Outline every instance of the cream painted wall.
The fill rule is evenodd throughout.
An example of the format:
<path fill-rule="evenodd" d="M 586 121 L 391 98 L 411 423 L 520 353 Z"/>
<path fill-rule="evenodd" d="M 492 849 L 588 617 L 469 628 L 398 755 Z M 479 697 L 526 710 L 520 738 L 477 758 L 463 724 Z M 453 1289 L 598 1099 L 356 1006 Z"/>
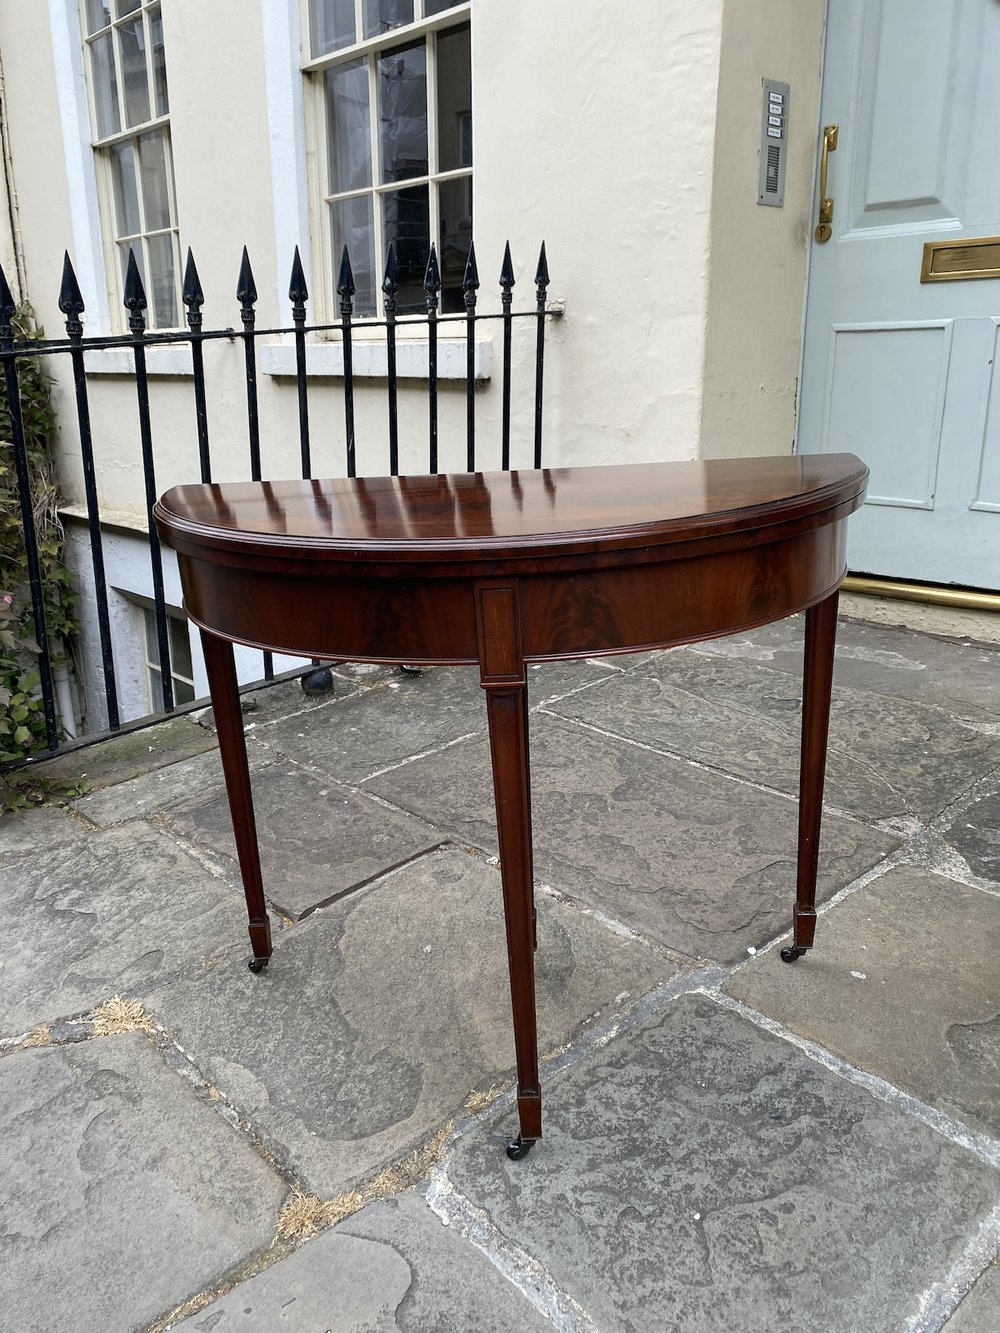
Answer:
<path fill-rule="evenodd" d="M 56 301 L 65 247 L 72 244 L 67 179 L 62 164 L 63 155 L 47 5 L 43 3 L 0 5 L 0 51 L 3 57 L 6 115 L 28 279 L 28 295 L 48 331 L 56 335 L 62 331 Z"/>
<path fill-rule="evenodd" d="M 499 311 L 498 277 L 505 239 L 510 239 L 517 277 L 515 308 L 533 308 L 533 278 L 540 240 L 547 240 L 554 301 L 565 303 L 565 317 L 550 323 L 546 372 L 545 458 L 552 464 L 691 457 L 697 454 L 709 265 L 713 141 L 723 0 L 692 6 L 637 0 L 627 8 L 595 3 L 585 24 L 576 0 L 553 0 L 512 13 L 509 0 L 476 0 L 473 30 L 476 243 L 482 272 L 481 309 Z M 279 318 L 290 256 L 276 256 L 262 8 L 275 14 L 275 0 L 214 0 L 213 5 L 175 4 L 163 9 L 181 248 L 193 247 L 206 295 L 205 325 L 240 324 L 234 293 L 241 244 L 249 245 L 259 292 L 259 323 Z M 62 328 L 56 305 L 62 250 L 72 244 L 44 4 L 0 10 L 20 82 L 15 147 L 26 171 L 26 258 L 34 299 L 51 330 Z M 134 386 L 127 376 L 89 379 L 101 502 L 121 514 L 144 512 Z M 214 474 L 219 479 L 248 475 L 241 348 L 224 345 L 210 350 L 209 414 Z M 152 384 L 158 488 L 198 474 L 190 378 L 180 377 Z M 259 375 L 263 451 L 270 475 L 295 473 L 299 458 L 293 383 Z M 515 325 L 512 453 L 515 466 L 531 462 L 535 325 L 525 320 Z M 317 471 L 344 472 L 342 391 L 339 382 L 313 382 L 310 399 Z M 363 471 L 386 471 L 385 382 L 357 385 L 358 434 Z M 486 334 L 492 344 L 492 378 L 477 395 L 482 466 L 500 465 L 500 327 L 493 323 Z M 401 423 L 407 467 L 426 467 L 426 403 L 419 387 L 402 389 Z M 442 466 L 464 467 L 464 405 L 458 391 L 442 389 Z M 66 483 L 72 499 L 83 498 L 67 384 L 59 396 L 66 423 Z M 318 261 L 308 275 L 314 295 L 322 278 Z"/>
<path fill-rule="evenodd" d="M 790 453 L 794 447 L 795 407 L 808 254 L 813 224 L 812 199 L 826 0 L 725 0 L 716 128 L 711 221 L 711 255 L 703 377 L 700 450 L 705 458 Z M 785 200 L 783 209 L 757 205 L 762 83 L 764 76 L 791 84 Z"/>
<path fill-rule="evenodd" d="M 547 390 L 548 460 L 566 465 L 696 456 L 708 273 L 712 154 L 723 0 L 703 0 L 697 5 L 640 0 L 624 5 L 557 0 L 522 8 L 504 0 L 475 0 L 473 30 L 476 250 L 495 264 L 509 235 L 521 292 L 532 280 L 539 241 L 546 239 L 554 298 L 566 302 L 566 316 L 552 331 Z"/>

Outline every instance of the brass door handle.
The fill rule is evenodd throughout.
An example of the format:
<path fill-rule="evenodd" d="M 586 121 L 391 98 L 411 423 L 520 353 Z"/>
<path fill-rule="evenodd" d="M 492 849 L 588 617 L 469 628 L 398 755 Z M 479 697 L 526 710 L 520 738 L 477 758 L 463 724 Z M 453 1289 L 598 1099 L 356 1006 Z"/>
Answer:
<path fill-rule="evenodd" d="M 814 232 L 815 240 L 819 243 L 826 243 L 832 235 L 832 221 L 835 201 L 827 195 L 828 183 L 828 169 L 829 153 L 836 150 L 838 139 L 838 124 L 824 126 L 822 135 L 819 177 L 819 220 Z"/>

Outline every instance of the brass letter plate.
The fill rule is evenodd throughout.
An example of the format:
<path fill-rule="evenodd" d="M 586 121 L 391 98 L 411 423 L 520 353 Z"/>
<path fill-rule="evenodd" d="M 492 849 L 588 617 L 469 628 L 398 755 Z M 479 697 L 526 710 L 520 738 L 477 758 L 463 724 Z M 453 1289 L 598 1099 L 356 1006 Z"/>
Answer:
<path fill-rule="evenodd" d="M 1000 278 L 1000 235 L 975 238 L 925 243 L 923 250 L 920 280 L 923 284 L 929 282 Z"/>

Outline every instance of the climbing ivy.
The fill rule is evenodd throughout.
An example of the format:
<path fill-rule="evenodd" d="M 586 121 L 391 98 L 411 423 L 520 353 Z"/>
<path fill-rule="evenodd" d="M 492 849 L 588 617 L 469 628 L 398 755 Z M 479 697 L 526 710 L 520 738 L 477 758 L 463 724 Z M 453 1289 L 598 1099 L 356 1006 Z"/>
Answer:
<path fill-rule="evenodd" d="M 13 441 L 12 422 L 5 375 L 0 372 L 0 766 L 17 763 L 46 746 L 46 733 L 38 668 L 39 646 L 35 640 L 27 560 Z M 70 641 L 77 628 L 72 577 L 66 564 L 64 534 L 58 514 L 59 501 L 51 451 L 56 423 L 51 391 L 51 379 L 40 356 L 29 356 L 17 359 L 18 383 L 49 647 Z M 41 340 L 45 334 L 36 324 L 29 303 L 20 304 L 11 321 L 15 339 L 23 343 Z M 28 803 L 27 788 L 20 778 L 0 773 L 0 811 Z M 40 799 L 37 782 L 31 787 L 35 799 Z"/>

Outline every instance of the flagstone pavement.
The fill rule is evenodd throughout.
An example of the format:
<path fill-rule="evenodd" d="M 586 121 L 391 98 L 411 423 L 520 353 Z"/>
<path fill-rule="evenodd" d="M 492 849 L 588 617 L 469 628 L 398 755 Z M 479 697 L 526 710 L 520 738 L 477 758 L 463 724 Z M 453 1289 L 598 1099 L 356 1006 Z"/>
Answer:
<path fill-rule="evenodd" d="M 189 1330 L 193 1333 L 529 1330 L 725 1333 L 1000 1333 L 1000 647 L 847 618 L 840 625 L 814 951 L 791 967 L 779 961 L 793 900 L 802 617 L 775 626 L 693 648 L 531 669 L 530 679 L 544 1137 L 523 1161 L 509 1161 L 502 1146 L 515 1127 L 511 1023 L 484 706 L 475 671 L 337 667 L 333 695 L 311 700 L 290 680 L 246 696 L 245 721 L 275 952 L 265 973 L 249 973 L 245 914 L 211 716 L 192 714 L 52 760 L 48 770 L 89 783 L 86 796 L 0 819 L 0 1330 L 19 1333 Z"/>

